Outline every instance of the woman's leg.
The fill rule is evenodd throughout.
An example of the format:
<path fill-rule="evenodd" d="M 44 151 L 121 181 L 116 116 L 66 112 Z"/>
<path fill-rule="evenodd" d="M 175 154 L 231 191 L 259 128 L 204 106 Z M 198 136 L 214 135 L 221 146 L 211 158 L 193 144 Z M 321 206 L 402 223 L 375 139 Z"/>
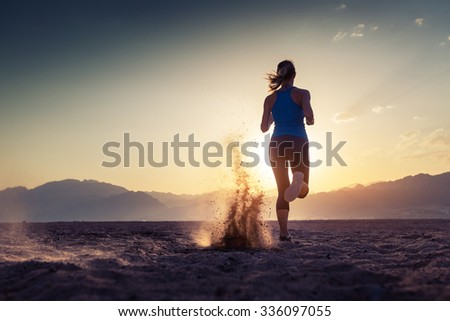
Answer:
<path fill-rule="evenodd" d="M 286 201 L 291 202 L 298 198 L 304 198 L 309 192 L 309 188 L 308 184 L 309 180 L 309 158 L 308 143 L 307 139 L 302 138 L 298 137 L 293 137 L 291 147 L 289 150 L 286 150 L 286 156 L 289 161 L 293 176 L 292 181 L 289 186 L 285 189 L 284 197 Z"/>
<path fill-rule="evenodd" d="M 270 144 L 269 155 L 272 168 L 275 178 L 277 185 L 278 195 L 276 205 L 277 219 L 279 224 L 280 232 L 280 239 L 289 236 L 287 225 L 289 213 L 289 203 L 285 201 L 284 196 L 284 191 L 290 185 L 289 178 L 289 172 L 287 160 L 285 156 L 285 144 L 281 144 L 283 140 L 279 139 L 273 139 Z"/>
<path fill-rule="evenodd" d="M 294 152 L 292 156 L 293 160 L 290 162 L 291 168 L 293 175 L 297 172 L 303 172 L 303 182 L 298 198 L 304 198 L 308 195 L 309 191 L 309 144 L 307 139 L 301 138 L 296 138 L 294 146 Z"/>
<path fill-rule="evenodd" d="M 280 238 L 287 237 L 289 235 L 287 226 L 289 213 L 289 210 L 285 209 L 277 209 L 277 219 L 279 224 L 280 232 Z"/>

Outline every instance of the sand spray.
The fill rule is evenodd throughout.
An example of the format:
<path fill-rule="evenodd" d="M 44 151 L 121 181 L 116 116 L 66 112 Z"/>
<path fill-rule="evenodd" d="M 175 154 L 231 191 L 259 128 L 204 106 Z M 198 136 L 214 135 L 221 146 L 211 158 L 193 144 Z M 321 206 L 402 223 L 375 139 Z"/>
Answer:
<path fill-rule="evenodd" d="M 245 249 L 268 248 L 272 246 L 272 240 L 271 233 L 267 224 L 264 220 L 265 206 L 265 196 L 257 179 L 251 174 L 247 168 L 241 166 L 241 160 L 242 156 L 239 149 L 233 149 L 233 160 L 231 174 L 233 177 L 233 189 L 224 193 L 228 194 L 225 201 L 225 206 L 220 206 L 220 199 L 213 204 L 213 210 L 216 214 L 212 222 L 205 223 L 199 235 L 203 236 L 197 239 L 197 244 L 204 246 L 210 246 L 214 248 L 233 249 Z"/>

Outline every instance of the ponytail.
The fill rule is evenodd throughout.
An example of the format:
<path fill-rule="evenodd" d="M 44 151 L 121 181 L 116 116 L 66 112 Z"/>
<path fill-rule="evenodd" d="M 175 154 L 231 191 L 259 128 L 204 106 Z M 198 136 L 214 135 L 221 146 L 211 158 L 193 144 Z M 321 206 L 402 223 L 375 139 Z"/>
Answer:
<path fill-rule="evenodd" d="M 271 91 L 274 91 L 278 89 L 282 84 L 285 80 L 291 79 L 296 74 L 294 65 L 293 64 L 290 60 L 285 60 L 281 62 L 280 62 L 277 67 L 277 72 L 268 73 L 267 75 L 267 79 L 269 82 L 269 87 Z"/>

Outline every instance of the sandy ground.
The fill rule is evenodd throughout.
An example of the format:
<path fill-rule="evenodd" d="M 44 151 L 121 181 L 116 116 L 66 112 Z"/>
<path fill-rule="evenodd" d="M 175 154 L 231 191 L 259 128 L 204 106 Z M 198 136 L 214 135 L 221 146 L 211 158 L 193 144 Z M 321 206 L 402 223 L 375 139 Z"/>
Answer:
<path fill-rule="evenodd" d="M 199 223 L 88 223 L 0 224 L 0 300 L 450 300 L 450 221 L 437 220 L 397 221 L 384 220 L 380 221 L 303 221 L 291 222 L 290 226 L 294 241 L 291 245 L 278 246 L 276 241 L 269 249 L 214 249 L 197 245 L 195 241 L 203 231 Z M 275 237 L 276 225 L 272 221 L 269 227 Z"/>

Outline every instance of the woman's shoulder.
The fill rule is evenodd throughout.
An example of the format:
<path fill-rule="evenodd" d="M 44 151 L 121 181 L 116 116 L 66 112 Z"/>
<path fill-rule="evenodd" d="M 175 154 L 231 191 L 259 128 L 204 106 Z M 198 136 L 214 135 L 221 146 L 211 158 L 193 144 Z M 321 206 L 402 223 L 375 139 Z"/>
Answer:
<path fill-rule="evenodd" d="M 269 103 L 273 103 L 275 100 L 277 96 L 276 90 L 275 92 L 273 92 L 266 97 L 265 101 Z"/>
<path fill-rule="evenodd" d="M 309 90 L 303 88 L 293 87 L 293 91 L 297 94 L 302 95 L 310 95 L 310 94 Z"/>
<path fill-rule="evenodd" d="M 291 96 L 295 103 L 301 106 L 303 101 L 305 100 L 309 100 L 310 98 L 310 92 L 306 89 L 295 87 L 293 87 L 292 91 Z"/>

